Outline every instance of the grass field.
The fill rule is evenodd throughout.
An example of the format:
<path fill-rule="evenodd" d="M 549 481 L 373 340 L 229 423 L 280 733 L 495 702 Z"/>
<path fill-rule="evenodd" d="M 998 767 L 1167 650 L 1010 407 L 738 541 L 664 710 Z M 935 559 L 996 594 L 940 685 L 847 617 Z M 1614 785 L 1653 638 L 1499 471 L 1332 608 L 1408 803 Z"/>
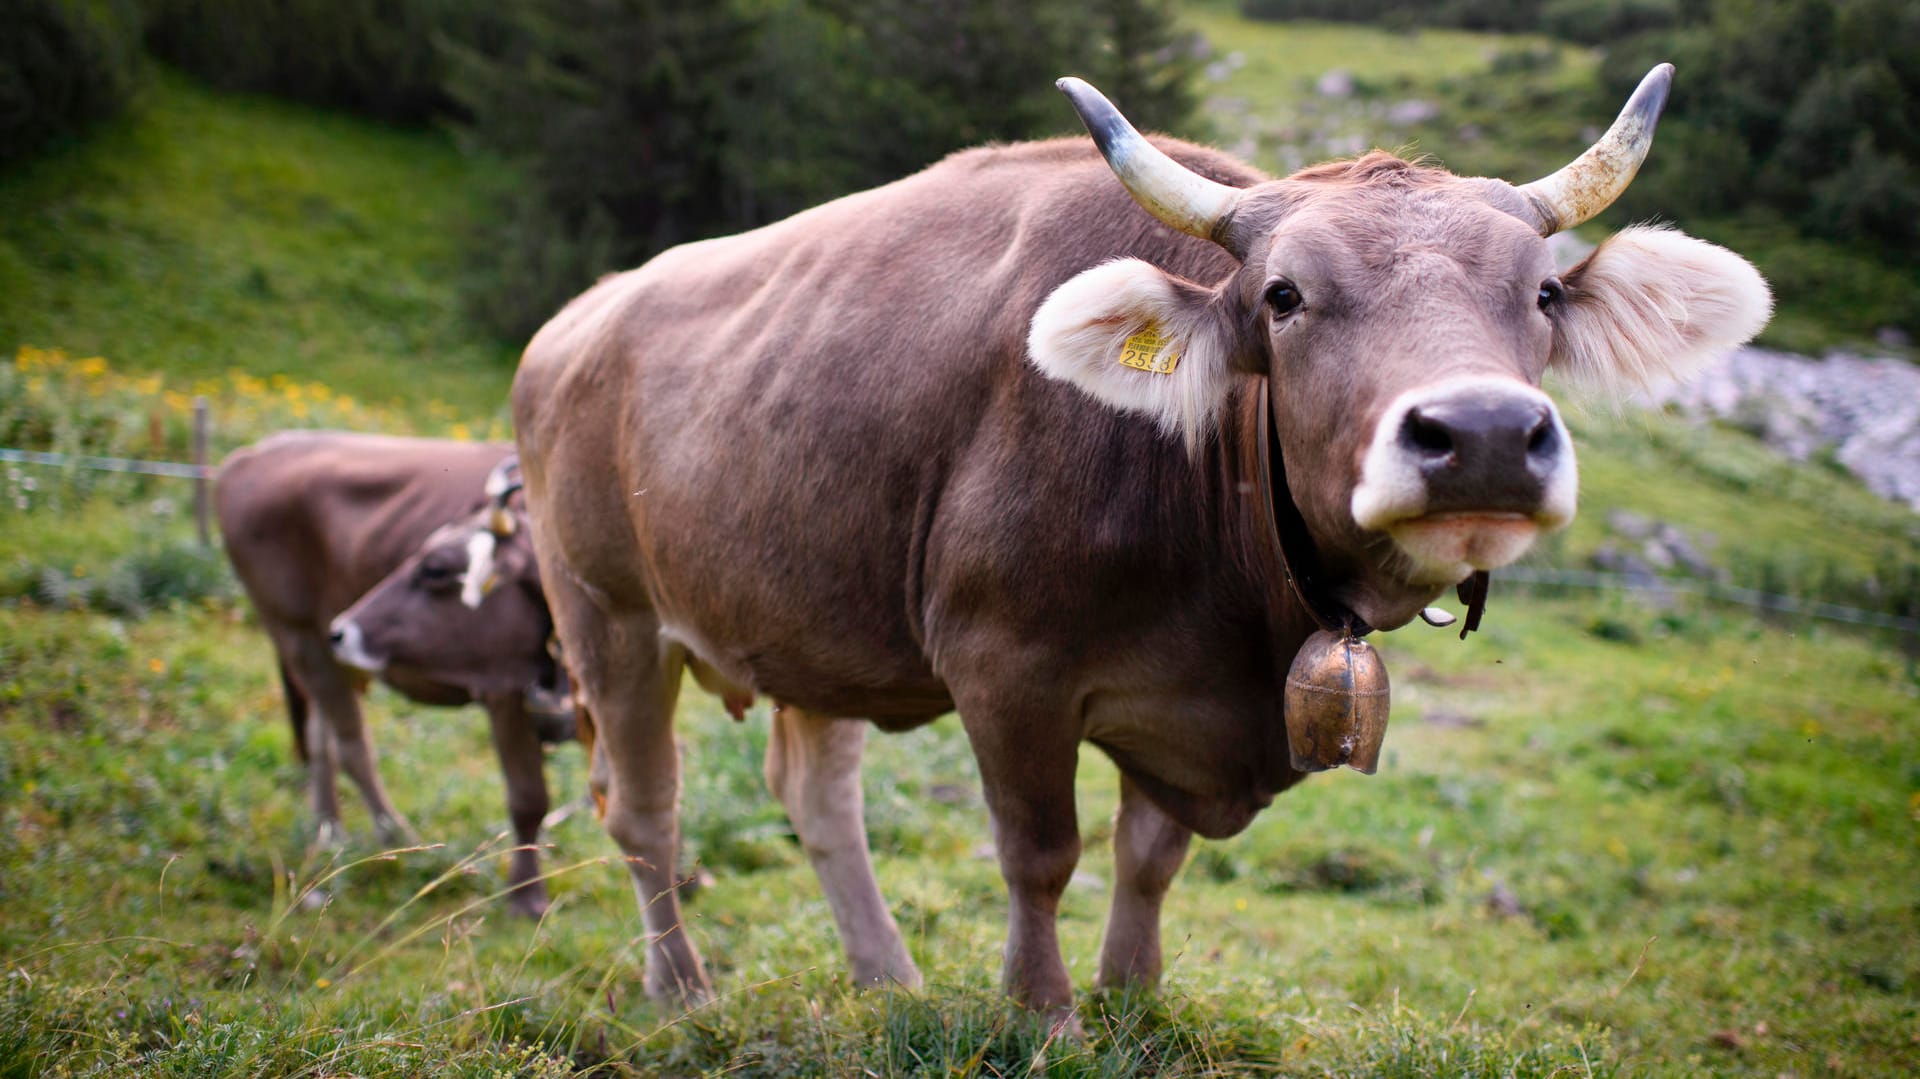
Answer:
<path fill-rule="evenodd" d="M 392 794 L 432 846 L 382 853 L 350 798 L 357 843 L 338 855 L 314 851 L 268 648 L 216 562 L 196 553 L 179 484 L 0 470 L 0 1078 L 18 1075 L 1351 1075 L 1908 1075 L 1920 1055 L 1920 670 L 1898 640 L 1682 601 L 1523 593 L 1498 583 L 1485 630 L 1465 643 L 1418 626 L 1383 638 L 1397 704 L 1380 775 L 1322 775 L 1285 796 L 1240 838 L 1197 846 L 1168 904 L 1169 975 L 1158 999 L 1083 997 L 1087 1039 L 1054 1044 L 994 993 L 1004 905 L 973 765 L 955 721 L 871 745 L 867 813 L 882 883 L 930 985 L 918 995 L 850 991 L 823 898 L 759 774 L 765 708 L 736 725 L 691 686 L 684 698 L 686 863 L 712 876 L 687 906 L 723 999 L 691 1016 L 655 1008 L 637 993 L 637 915 L 612 845 L 584 811 L 551 830 L 554 911 L 537 927 L 503 913 L 503 797 L 479 712 L 423 709 L 376 690 L 371 717 Z M 480 436 L 497 424 L 512 354 L 460 318 L 456 236 L 492 181 L 432 134 L 399 134 L 281 103 L 222 97 L 162 75 L 136 114 L 0 186 L 0 427 L 55 448 L 163 457 L 181 453 L 180 395 L 210 393 L 223 449 L 280 426 L 320 423 Z M 1827 469 L 1778 462 L 1740 434 L 1600 410 L 1576 414 L 1585 515 L 1548 556 L 1576 563 L 1606 538 L 1605 511 L 1618 506 L 1718 536 L 1714 559 L 1735 572 L 1766 564 L 1785 583 L 1868 582 L 1920 562 L 1920 522 Z M 1088 854 L 1066 900 L 1062 931 L 1075 979 L 1087 987 L 1111 874 L 1112 768 L 1089 751 L 1079 787 Z M 1427 60 L 1377 35 L 1312 45 L 1299 64 L 1363 43 L 1377 77 L 1397 62 L 1417 81 Z M 558 800 L 583 792 L 580 749 L 560 746 L 548 765 Z M 1470 72 L 1486 45 L 1461 36 L 1438 63 Z"/>

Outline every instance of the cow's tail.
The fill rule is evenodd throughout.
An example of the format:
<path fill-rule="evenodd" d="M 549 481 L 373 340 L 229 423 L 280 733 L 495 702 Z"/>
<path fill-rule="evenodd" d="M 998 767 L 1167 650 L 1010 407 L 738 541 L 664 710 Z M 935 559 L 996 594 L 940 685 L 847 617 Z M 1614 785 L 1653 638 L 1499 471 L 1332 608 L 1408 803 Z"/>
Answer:
<path fill-rule="evenodd" d="M 283 660 L 278 667 L 292 729 L 294 750 L 299 761 L 303 764 L 309 762 L 309 751 L 306 744 L 305 731 L 309 705 L 308 698 L 291 676 Z"/>

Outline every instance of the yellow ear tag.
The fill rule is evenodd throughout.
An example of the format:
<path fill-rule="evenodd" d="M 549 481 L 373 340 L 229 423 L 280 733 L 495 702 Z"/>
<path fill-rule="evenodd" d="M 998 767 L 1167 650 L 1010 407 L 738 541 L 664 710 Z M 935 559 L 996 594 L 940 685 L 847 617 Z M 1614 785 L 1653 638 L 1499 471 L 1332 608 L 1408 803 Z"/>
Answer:
<path fill-rule="evenodd" d="M 1166 375 L 1174 372 L 1179 360 L 1172 338 L 1161 334 L 1158 323 L 1149 321 L 1142 330 L 1126 339 L 1118 361 L 1120 365 L 1155 374 Z"/>

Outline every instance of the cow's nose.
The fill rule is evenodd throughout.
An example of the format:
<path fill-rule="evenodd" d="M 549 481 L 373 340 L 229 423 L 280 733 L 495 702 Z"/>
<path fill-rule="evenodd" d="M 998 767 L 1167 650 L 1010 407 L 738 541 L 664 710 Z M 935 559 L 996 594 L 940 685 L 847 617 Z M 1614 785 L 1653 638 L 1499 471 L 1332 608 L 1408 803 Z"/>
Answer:
<path fill-rule="evenodd" d="M 1473 394 L 1424 402 L 1407 410 L 1397 437 L 1401 447 L 1413 460 L 1426 484 L 1428 512 L 1534 512 L 1562 454 L 1561 437 L 1550 406 L 1534 397 Z"/>
<path fill-rule="evenodd" d="M 331 645 L 337 648 L 343 642 L 345 635 L 344 631 L 337 623 L 331 628 L 328 639 Z"/>

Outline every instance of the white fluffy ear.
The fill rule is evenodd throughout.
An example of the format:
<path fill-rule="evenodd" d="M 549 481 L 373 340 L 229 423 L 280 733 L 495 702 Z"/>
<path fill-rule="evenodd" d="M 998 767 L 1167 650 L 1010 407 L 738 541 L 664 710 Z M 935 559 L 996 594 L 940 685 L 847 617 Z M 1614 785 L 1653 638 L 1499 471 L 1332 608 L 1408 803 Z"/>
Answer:
<path fill-rule="evenodd" d="M 1566 306 L 1556 318 L 1551 364 L 1577 381 L 1614 392 L 1643 386 L 1661 377 L 1683 378 L 1711 359 L 1751 339 L 1767 324 L 1773 306 L 1769 287 L 1754 267 L 1735 253 L 1665 227 L 1633 227 L 1615 234 L 1565 275 Z"/>
<path fill-rule="evenodd" d="M 1232 384 L 1228 342 L 1218 328 L 1212 292 L 1135 259 L 1122 259 L 1087 270 L 1059 286 L 1033 315 L 1028 341 L 1030 359 L 1046 376 L 1070 382 L 1111 407 L 1150 416 L 1166 431 L 1180 434 L 1191 450 L 1206 435 Z M 1123 364 L 1123 356 L 1141 367 Z"/>

